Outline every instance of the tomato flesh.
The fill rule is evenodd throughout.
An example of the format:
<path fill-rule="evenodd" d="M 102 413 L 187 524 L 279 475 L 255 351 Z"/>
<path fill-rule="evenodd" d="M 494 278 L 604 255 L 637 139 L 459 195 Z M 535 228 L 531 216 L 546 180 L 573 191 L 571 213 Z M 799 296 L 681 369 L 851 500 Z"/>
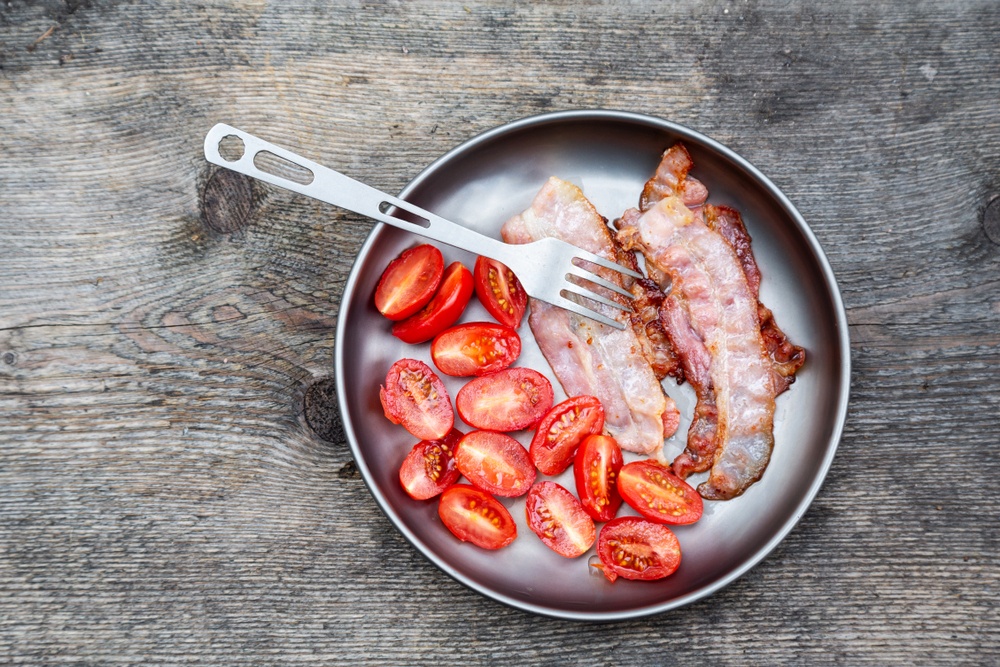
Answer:
<path fill-rule="evenodd" d="M 519 357 L 521 349 L 521 340 L 516 331 L 509 326 L 487 322 L 474 322 L 454 326 L 442 332 L 435 337 L 431 345 L 431 354 L 434 364 L 442 373 L 452 376 L 481 376 L 507 368 Z"/>
<path fill-rule="evenodd" d="M 381 314 L 391 320 L 402 320 L 414 314 L 426 305 L 434 295 L 440 285 L 444 268 L 443 256 L 437 248 L 429 244 L 422 244 L 404 251 L 386 267 L 380 279 L 375 292 L 375 305 Z"/>
<path fill-rule="evenodd" d="M 596 397 L 583 395 L 572 397 L 554 406 L 540 421 L 529 448 L 531 459 L 540 472 L 546 475 L 558 475 L 569 467 L 581 441 L 587 436 L 601 433 L 604 423 L 604 411 L 600 402 Z"/>
<path fill-rule="evenodd" d="M 609 521 L 614 518 L 622 502 L 622 498 L 617 489 L 617 477 L 623 465 L 623 456 L 620 447 L 612 437 L 603 435 L 591 435 L 584 438 L 579 447 L 574 460 L 574 476 L 578 495 L 585 511 L 596 521 Z"/>
<path fill-rule="evenodd" d="M 480 255 L 475 262 L 475 290 L 478 298 L 489 313 L 499 322 L 516 329 L 520 324 L 527 306 L 528 297 L 519 280 L 507 266 L 498 261 Z"/>
<path fill-rule="evenodd" d="M 664 578 L 677 570 L 681 560 L 680 544 L 673 532 L 664 525 L 636 517 L 620 517 L 605 524 L 599 535 L 597 549 L 602 571 L 606 578 L 613 582 L 619 577 L 632 580 L 652 580 Z"/>
<path fill-rule="evenodd" d="M 427 500 L 440 494 L 449 486 L 457 482 L 460 476 L 454 457 L 455 446 L 464 434 L 453 428 L 442 440 L 423 440 L 417 443 L 403 461 L 399 473 L 400 483 L 408 495 L 417 500 Z"/>
<path fill-rule="evenodd" d="M 463 313 L 474 290 L 472 273 L 459 262 L 453 262 L 444 272 L 439 289 L 430 301 L 420 311 L 404 320 L 395 323 L 392 328 L 392 334 L 403 342 L 414 344 L 426 342 L 455 323 Z"/>
<path fill-rule="evenodd" d="M 703 512 L 703 500 L 694 488 L 671 471 L 668 467 L 653 460 L 631 462 L 620 469 L 618 477 L 618 489 L 625 502 L 645 518 L 655 522 L 673 525 L 684 525 L 693 523 L 701 517 Z"/>
<path fill-rule="evenodd" d="M 580 503 L 572 493 L 557 483 L 549 481 L 543 481 L 532 486 L 526 498 L 525 509 L 528 526 L 541 540 L 544 544 L 557 553 L 568 558 L 576 558 L 588 551 L 596 540 L 596 529 L 593 521 L 584 510 Z"/>
<path fill-rule="evenodd" d="M 454 484 L 442 493 L 438 509 L 439 516 L 443 524 L 461 541 L 471 543 L 484 549 L 495 550 L 509 545 L 516 537 L 516 526 L 510 514 L 502 504 L 487 493 L 466 484 Z"/>
<path fill-rule="evenodd" d="M 462 419 L 476 428 L 495 431 L 513 431 L 527 428 L 537 423 L 552 406 L 554 396 L 551 384 L 547 378 L 532 368 L 510 368 L 485 376 L 473 379 L 460 389 L 456 397 L 456 406 Z"/>
<path fill-rule="evenodd" d="M 505 497 L 516 497 L 526 494 L 536 479 L 536 472 L 530 461 L 527 452 L 519 442 L 506 434 L 489 431 L 473 431 L 462 438 L 456 447 L 455 460 L 458 470 L 475 486 L 492 494 Z"/>
<path fill-rule="evenodd" d="M 385 384 L 380 387 L 380 399 L 386 417 L 394 423 L 401 425 L 414 436 L 422 440 L 438 440 L 444 438 L 454 426 L 454 413 L 446 388 L 438 376 L 422 361 L 404 358 L 394 363 L 386 375 Z"/>

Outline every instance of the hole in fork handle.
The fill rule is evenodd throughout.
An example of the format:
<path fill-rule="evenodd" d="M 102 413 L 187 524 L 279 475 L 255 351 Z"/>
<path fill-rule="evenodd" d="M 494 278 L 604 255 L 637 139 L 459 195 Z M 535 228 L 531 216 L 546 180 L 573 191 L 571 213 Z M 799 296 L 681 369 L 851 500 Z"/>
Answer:
<path fill-rule="evenodd" d="M 312 183 L 315 177 L 313 171 L 292 161 L 266 150 L 260 150 L 253 157 L 253 165 L 261 171 L 271 175 L 303 185 L 308 185 Z"/>
<path fill-rule="evenodd" d="M 220 139 L 218 145 L 218 154 L 225 160 L 229 162 L 235 162 L 241 159 L 245 152 L 245 145 L 242 139 L 238 135 L 228 134 Z"/>
<path fill-rule="evenodd" d="M 430 227 L 430 221 L 425 218 L 387 201 L 382 201 L 378 207 L 379 211 L 383 214 L 398 220 L 424 228 Z"/>

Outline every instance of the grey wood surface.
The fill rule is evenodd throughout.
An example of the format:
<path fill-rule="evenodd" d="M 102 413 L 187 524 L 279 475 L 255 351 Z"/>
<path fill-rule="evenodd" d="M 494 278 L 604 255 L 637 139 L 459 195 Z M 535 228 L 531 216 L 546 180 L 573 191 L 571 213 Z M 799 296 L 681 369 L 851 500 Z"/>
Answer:
<path fill-rule="evenodd" d="M 998 443 L 1000 419 L 1000 4 L 994 2 L 740 1 L 491 3 L 480 1 L 0 2 L 0 664 L 445 664 L 996 664 L 1000 661 Z M 671 613 L 616 624 L 583 624 L 531 616 L 472 593 L 437 570 L 397 534 L 372 499 L 354 466 L 335 407 L 332 360 L 338 304 L 351 263 L 372 223 L 213 169 L 202 158 L 203 134 L 218 120 L 247 128 L 389 191 L 397 191 L 437 156 L 481 131 L 537 112 L 617 107 L 683 123 L 732 147 L 771 177 L 804 214 L 829 256 L 848 310 L 854 368 L 847 430 L 823 490 L 796 528 L 762 564 L 716 595 Z"/>

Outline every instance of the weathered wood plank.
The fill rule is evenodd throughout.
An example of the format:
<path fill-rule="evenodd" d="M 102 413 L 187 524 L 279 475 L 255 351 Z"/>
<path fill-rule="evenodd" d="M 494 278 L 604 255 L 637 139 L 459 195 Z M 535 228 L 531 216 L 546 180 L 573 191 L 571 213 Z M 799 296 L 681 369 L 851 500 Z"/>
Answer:
<path fill-rule="evenodd" d="M 990 2 L 809 5 L 803 2 L 559 2 L 509 7 L 487 2 L 122 3 L 94 2 L 9 2 L 0 6 L 0 466 L 0 661 L 11 664 L 207 663 L 498 664 L 990 664 L 1000 659 L 998 498 L 988 490 L 1000 472 L 996 431 L 1000 418 L 1000 246 L 983 230 L 984 209 L 1000 192 L 1000 7 Z M 537 112 L 588 107 L 623 108 L 685 123 L 735 148 L 774 180 L 801 210 L 829 255 L 849 309 L 854 369 L 850 419 L 830 476 L 814 505 L 786 541 L 756 569 L 714 597 L 669 614 L 614 625 L 584 625 L 528 616 L 472 594 L 424 561 L 381 515 L 352 464 L 329 389 L 337 308 L 352 261 L 371 223 L 271 188 L 221 176 L 200 157 L 205 130 L 220 120 L 244 127 L 384 189 L 397 190 L 435 158 L 481 130 Z"/>

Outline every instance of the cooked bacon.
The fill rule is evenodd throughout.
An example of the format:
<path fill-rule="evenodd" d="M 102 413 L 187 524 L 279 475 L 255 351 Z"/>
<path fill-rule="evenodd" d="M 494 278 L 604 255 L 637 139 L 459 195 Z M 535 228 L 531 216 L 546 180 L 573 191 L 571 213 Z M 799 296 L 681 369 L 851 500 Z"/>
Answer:
<path fill-rule="evenodd" d="M 710 374 L 711 356 L 702 339 L 693 329 L 687 312 L 681 300 L 674 293 L 664 299 L 660 316 L 673 347 L 677 350 L 682 361 L 684 375 L 695 391 L 696 403 L 689 428 L 685 450 L 671 463 L 675 474 L 684 479 L 691 473 L 704 472 L 711 467 L 717 443 L 718 414 L 715 392 Z"/>
<path fill-rule="evenodd" d="M 771 311 L 759 301 L 760 272 L 752 251 L 751 238 L 738 211 L 730 207 L 705 204 L 708 194 L 707 188 L 699 181 L 688 175 L 694 163 L 683 143 L 677 143 L 664 151 L 655 173 L 645 185 L 640 198 L 640 211 L 646 211 L 662 198 L 673 195 L 679 197 L 696 215 L 702 214 L 708 227 L 719 233 L 732 247 L 738 258 L 751 288 L 758 301 L 758 315 L 761 325 L 761 331 L 779 383 L 781 394 L 794 382 L 795 374 L 805 362 L 805 350 L 791 343 L 777 324 Z M 667 352 L 655 347 L 660 356 L 676 355 L 672 350 Z M 682 372 L 672 374 L 679 381 L 683 381 Z"/>
<path fill-rule="evenodd" d="M 665 296 L 663 292 L 653 279 L 645 278 L 634 282 L 630 290 L 635 297 L 632 303 L 634 311 L 632 318 L 635 326 L 643 334 L 639 337 L 644 346 L 644 355 L 649 362 L 658 380 L 671 376 L 679 383 L 684 381 L 685 375 L 681 362 L 676 353 L 660 316 Z"/>
<path fill-rule="evenodd" d="M 772 312 L 759 301 L 759 290 L 761 275 L 751 248 L 751 238 L 738 211 L 730 207 L 722 206 L 704 205 L 703 211 L 706 224 L 724 238 L 734 250 L 739 260 L 750 287 L 758 301 L 758 317 L 765 346 L 772 361 L 779 385 L 779 394 L 786 390 L 794 382 L 795 374 L 805 362 L 805 350 L 801 347 L 793 345 L 776 323 Z"/>
<path fill-rule="evenodd" d="M 774 399 L 777 393 L 773 366 L 764 346 L 757 310 L 757 298 L 731 245 L 718 233 L 708 228 L 700 215 L 695 215 L 681 198 L 670 193 L 641 215 L 629 214 L 620 218 L 618 239 L 626 249 L 637 248 L 643 252 L 648 266 L 670 281 L 660 287 L 670 293 L 660 314 L 683 363 L 685 374 L 699 395 L 693 447 L 686 451 L 679 468 L 703 466 L 714 442 L 709 480 L 698 487 L 702 496 L 709 499 L 728 499 L 740 495 L 764 473 L 773 445 Z"/>
<path fill-rule="evenodd" d="M 672 399 L 665 395 L 657 377 L 643 353 L 645 344 L 632 327 L 633 322 L 627 314 L 608 307 L 598 306 L 603 314 L 615 318 L 629 326 L 620 331 L 537 300 L 531 299 L 529 325 L 540 348 L 568 396 L 593 395 L 600 399 L 605 411 L 605 427 L 623 449 L 646 454 L 660 452 L 665 438 L 675 431 L 679 422 L 679 413 Z M 537 195 L 528 209 L 504 223 L 501 233 L 507 243 L 524 243 L 550 236 L 560 238 L 589 251 L 614 259 L 620 252 L 606 223 L 578 188 L 557 178 L 550 178 Z M 607 279 L 616 279 L 618 273 L 603 274 Z"/>
<path fill-rule="evenodd" d="M 640 198 L 640 211 L 646 211 L 661 199 L 671 195 L 678 196 L 690 208 L 695 209 L 706 201 L 709 192 L 703 183 L 687 175 L 694 164 L 690 155 L 683 143 L 677 143 L 666 150 L 662 155 L 655 174 L 645 185 Z"/>

